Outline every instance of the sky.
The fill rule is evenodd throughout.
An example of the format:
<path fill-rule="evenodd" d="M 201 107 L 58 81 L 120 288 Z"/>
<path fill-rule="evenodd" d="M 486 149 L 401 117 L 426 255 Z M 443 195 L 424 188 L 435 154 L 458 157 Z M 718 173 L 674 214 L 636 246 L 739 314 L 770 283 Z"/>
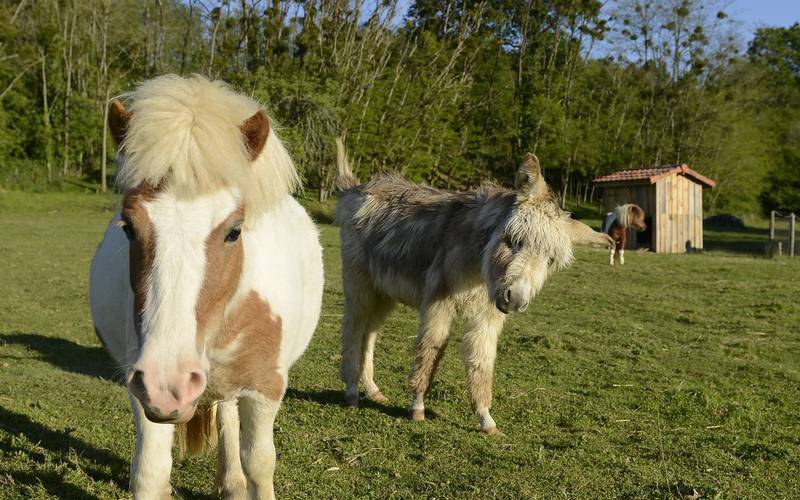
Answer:
<path fill-rule="evenodd" d="M 787 27 L 796 22 L 800 23 L 800 0 L 732 0 L 726 11 L 732 18 L 740 20 L 747 32 L 746 40 L 750 41 L 757 27 L 766 26 L 774 26 Z"/>

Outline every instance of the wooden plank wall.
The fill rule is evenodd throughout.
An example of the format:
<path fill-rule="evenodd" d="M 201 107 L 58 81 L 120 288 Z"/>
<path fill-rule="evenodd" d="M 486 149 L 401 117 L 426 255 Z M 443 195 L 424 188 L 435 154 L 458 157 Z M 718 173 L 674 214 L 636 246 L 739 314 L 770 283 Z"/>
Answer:
<path fill-rule="evenodd" d="M 660 180 L 656 184 L 657 211 L 655 224 L 657 229 L 655 236 L 656 241 L 655 248 L 657 252 L 670 253 L 685 252 L 688 246 L 695 249 L 703 248 L 702 233 L 702 186 L 682 176 L 671 176 Z"/>

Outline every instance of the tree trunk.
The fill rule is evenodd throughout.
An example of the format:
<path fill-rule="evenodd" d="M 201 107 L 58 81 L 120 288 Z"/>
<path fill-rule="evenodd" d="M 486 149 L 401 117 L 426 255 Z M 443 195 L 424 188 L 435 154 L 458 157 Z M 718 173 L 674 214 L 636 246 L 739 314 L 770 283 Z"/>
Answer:
<path fill-rule="evenodd" d="M 43 105 L 43 122 L 45 145 L 45 154 L 47 173 L 48 184 L 52 182 L 52 147 L 51 128 L 49 116 L 50 115 L 48 97 L 47 80 L 46 63 L 47 59 L 44 50 L 42 50 L 41 65 Z"/>
<path fill-rule="evenodd" d="M 73 14 L 68 37 L 67 34 L 67 17 L 65 16 L 64 36 L 68 40 L 63 50 L 64 62 L 64 70 L 66 79 L 66 83 L 64 101 L 64 133 L 63 156 L 63 167 L 62 174 L 65 178 L 68 174 L 69 162 L 69 154 L 70 138 L 69 134 L 70 116 L 70 102 L 72 86 L 72 60 L 74 44 L 75 26 L 77 19 L 77 9 L 75 4 L 72 4 Z"/>

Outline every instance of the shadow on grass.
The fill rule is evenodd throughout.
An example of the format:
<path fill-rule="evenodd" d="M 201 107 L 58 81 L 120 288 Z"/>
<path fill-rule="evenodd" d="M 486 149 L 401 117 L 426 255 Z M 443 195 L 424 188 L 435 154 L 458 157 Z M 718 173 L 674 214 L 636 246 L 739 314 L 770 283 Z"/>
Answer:
<path fill-rule="evenodd" d="M 0 343 L 14 344 L 23 346 L 38 353 L 43 360 L 65 371 L 111 380 L 120 383 L 121 373 L 113 360 L 102 347 L 92 346 L 82 346 L 69 340 L 55 337 L 49 337 L 31 333 L 9 332 L 11 333 L 0 333 Z"/>
<path fill-rule="evenodd" d="M 738 228 L 722 228 L 709 226 L 704 228 L 704 248 L 708 251 L 719 251 L 733 253 L 747 254 L 755 256 L 763 256 L 769 233 L 767 229 L 750 227 Z"/>
<path fill-rule="evenodd" d="M 301 390 L 288 388 L 285 397 L 293 399 L 310 401 L 323 406 L 331 406 L 344 407 L 344 391 L 327 389 L 319 390 Z M 360 401 L 360 406 L 364 408 L 372 408 L 388 416 L 396 418 L 408 418 L 408 410 L 404 407 L 398 407 L 372 401 L 362 397 Z M 435 418 L 435 414 L 431 414 L 431 418 Z"/>
<path fill-rule="evenodd" d="M 0 406 L 0 429 L 7 433 L 9 437 L 0 439 L 0 449 L 8 456 L 23 454 L 30 460 L 44 467 L 52 458 L 36 452 L 35 448 L 42 448 L 57 456 L 58 462 L 67 463 L 73 462 L 70 454 L 74 453 L 83 459 L 80 463 L 81 470 L 94 481 L 114 482 L 120 489 L 127 490 L 127 481 L 119 479 L 128 477 L 128 463 L 109 451 L 95 447 L 77 438 L 71 436 L 69 431 L 56 431 L 49 428 L 25 415 L 19 414 Z M 34 475 L 26 472 L 10 471 L 10 476 L 18 483 L 33 486 L 40 484 L 46 488 L 48 492 L 60 498 L 96 498 L 89 493 L 81 490 L 76 486 L 65 482 L 63 475 L 47 472 L 38 472 Z M 36 443 L 34 449 L 11 437 L 23 434 L 29 443 Z M 104 470 L 107 466 L 111 471 Z"/>

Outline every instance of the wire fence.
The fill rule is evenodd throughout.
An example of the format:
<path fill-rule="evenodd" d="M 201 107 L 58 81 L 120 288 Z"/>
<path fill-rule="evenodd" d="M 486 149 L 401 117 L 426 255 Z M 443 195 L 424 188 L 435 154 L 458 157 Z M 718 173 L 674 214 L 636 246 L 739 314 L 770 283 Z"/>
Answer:
<path fill-rule="evenodd" d="M 797 217 L 795 213 L 791 212 L 787 213 L 773 210 L 770 217 L 770 226 L 769 241 L 767 247 L 767 254 L 771 257 L 785 255 L 790 257 L 794 257 L 799 249 L 796 246 L 796 240 L 797 226 L 796 221 Z"/>

